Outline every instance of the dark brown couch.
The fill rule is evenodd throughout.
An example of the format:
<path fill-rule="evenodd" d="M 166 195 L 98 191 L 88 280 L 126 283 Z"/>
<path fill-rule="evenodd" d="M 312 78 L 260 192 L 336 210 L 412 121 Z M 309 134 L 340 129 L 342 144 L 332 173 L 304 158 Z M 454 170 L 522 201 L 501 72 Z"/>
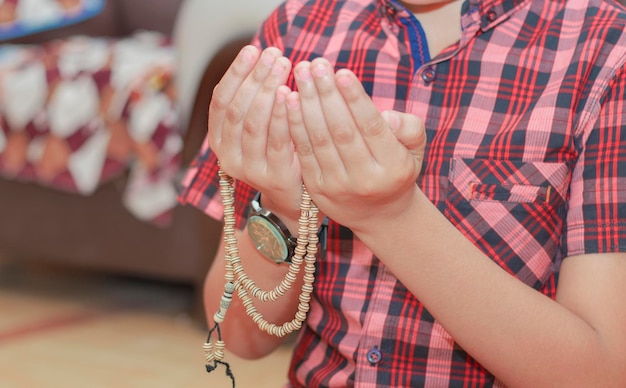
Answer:
<path fill-rule="evenodd" d="M 201 300 L 202 284 L 218 241 L 221 225 L 193 208 L 180 206 L 175 209 L 171 225 L 164 228 L 140 221 L 131 215 L 121 203 L 120 188 L 124 186 L 125 176 L 108 183 L 88 197 L 61 192 L 37 185 L 0 179 L 0 252 L 9 259 L 45 262 L 103 272 L 136 276 L 185 284 L 195 287 L 194 315 L 200 322 L 204 322 Z M 99 36 L 122 36 L 138 29 L 148 29 L 171 33 L 181 0 L 109 0 L 105 10 L 94 19 L 62 29 L 37 34 L 15 41 L 33 43 L 74 34 L 83 34 Z M 184 143 L 183 158 L 185 164 L 189 163 L 198 150 L 206 132 L 206 108 L 213 88 L 240 47 L 249 41 L 249 36 L 242 36 L 227 43 L 207 64 L 192 107 Z"/>

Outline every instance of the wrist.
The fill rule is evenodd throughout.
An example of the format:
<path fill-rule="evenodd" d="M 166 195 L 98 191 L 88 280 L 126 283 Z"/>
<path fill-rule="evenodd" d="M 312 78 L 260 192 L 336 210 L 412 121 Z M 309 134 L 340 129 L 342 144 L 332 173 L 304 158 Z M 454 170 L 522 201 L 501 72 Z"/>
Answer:
<path fill-rule="evenodd" d="M 301 211 L 299 207 L 294 209 L 285 210 L 285 207 L 271 200 L 270 197 L 266 197 L 260 194 L 258 200 L 261 207 L 268 210 L 281 220 L 288 229 L 290 233 L 294 238 L 298 238 L 299 220 L 301 215 Z M 327 228 L 329 220 L 323 213 L 319 212 L 317 224 L 318 230 L 318 236 L 323 228 Z"/>
<path fill-rule="evenodd" d="M 298 236 L 290 230 L 300 231 L 300 217 L 296 220 L 288 218 L 281 218 L 279 213 L 277 214 L 266 207 L 267 200 L 261 207 L 261 194 L 259 191 L 251 201 L 250 204 L 247 222 L 247 231 L 251 241 L 258 252 L 268 259 L 278 264 L 291 262 L 298 242 Z M 319 246 L 323 255 L 325 254 L 326 244 L 326 227 L 328 223 L 325 217 L 320 216 L 317 221 L 317 234 Z M 291 223 L 291 228 L 285 223 L 287 222 Z"/>
<path fill-rule="evenodd" d="M 392 206 L 376 212 L 372 212 L 370 217 L 366 218 L 358 225 L 353 224 L 349 226 L 351 231 L 363 242 L 371 242 L 394 241 L 394 236 L 400 236 L 405 234 L 407 230 L 422 230 L 414 225 L 416 221 L 421 222 L 427 220 L 423 215 L 426 204 L 432 205 L 429 200 L 420 189 L 416 185 L 414 190 L 398 198 L 397 202 Z"/>
<path fill-rule="evenodd" d="M 273 201 L 270 196 L 262 195 L 260 192 L 257 196 L 257 200 L 260 207 L 269 211 L 277 217 L 286 227 L 291 235 L 297 238 L 299 223 L 300 212 L 299 208 L 289 209 L 285 209 L 284 201 L 278 202 Z"/>

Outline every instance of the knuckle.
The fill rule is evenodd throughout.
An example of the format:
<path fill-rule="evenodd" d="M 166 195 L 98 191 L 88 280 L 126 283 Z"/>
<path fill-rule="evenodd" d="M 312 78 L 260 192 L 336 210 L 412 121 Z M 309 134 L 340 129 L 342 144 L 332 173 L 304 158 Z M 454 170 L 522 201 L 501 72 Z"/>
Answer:
<path fill-rule="evenodd" d="M 255 134 L 257 126 L 254 121 L 251 117 L 247 116 L 242 122 L 243 132 L 248 135 Z"/>
<path fill-rule="evenodd" d="M 252 72 L 251 75 L 252 80 L 257 83 L 262 84 L 267 75 L 267 72 L 262 68 L 260 66 L 256 66 Z"/>
<path fill-rule="evenodd" d="M 230 101 L 227 100 L 221 91 L 220 84 L 215 86 L 209 106 L 209 111 L 218 110 L 223 110 L 227 108 Z"/>
<path fill-rule="evenodd" d="M 334 139 L 337 144 L 349 144 L 354 139 L 355 135 L 353 128 L 347 123 L 339 123 L 330 126 L 329 130 L 330 130 Z"/>
<path fill-rule="evenodd" d="M 299 144 L 296 146 L 296 150 L 299 155 L 303 157 L 308 157 L 313 155 L 313 147 L 308 143 L 302 143 L 304 144 Z"/>
<path fill-rule="evenodd" d="M 314 147 L 325 147 L 331 144 L 332 142 L 331 138 L 330 137 L 326 131 L 320 130 L 312 130 L 310 134 L 310 138 L 311 142 Z"/>
<path fill-rule="evenodd" d="M 384 121 L 380 115 L 369 119 L 364 122 L 362 126 L 363 133 L 369 136 L 377 136 L 385 132 L 387 127 Z"/>
<path fill-rule="evenodd" d="M 238 123 L 242 121 L 244 119 L 245 115 L 245 111 L 244 111 L 236 104 L 231 103 L 229 104 L 225 104 L 226 114 L 226 118 L 229 122 L 234 123 Z"/>
<path fill-rule="evenodd" d="M 270 150 L 272 154 L 277 153 L 279 153 L 287 149 L 289 143 L 287 143 L 281 139 L 278 138 L 274 136 L 269 136 L 267 142 L 267 148 L 269 152 Z"/>

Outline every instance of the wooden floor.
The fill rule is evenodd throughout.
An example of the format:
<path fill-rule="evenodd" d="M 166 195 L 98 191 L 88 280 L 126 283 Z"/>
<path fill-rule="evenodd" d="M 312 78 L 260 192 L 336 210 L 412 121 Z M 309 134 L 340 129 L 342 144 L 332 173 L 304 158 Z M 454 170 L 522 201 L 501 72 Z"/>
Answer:
<path fill-rule="evenodd" d="M 208 375 L 204 368 L 202 345 L 206 338 L 206 332 L 191 321 L 187 313 L 191 299 L 191 290 L 180 286 L 127 278 L 103 276 L 57 268 L 26 267 L 0 263 L 0 388 L 110 388 L 158 388 L 231 387 L 230 381 L 220 369 Z M 246 361 L 227 355 L 236 379 L 237 387 L 273 388 L 284 386 L 290 350 L 286 347 L 261 360 Z"/>

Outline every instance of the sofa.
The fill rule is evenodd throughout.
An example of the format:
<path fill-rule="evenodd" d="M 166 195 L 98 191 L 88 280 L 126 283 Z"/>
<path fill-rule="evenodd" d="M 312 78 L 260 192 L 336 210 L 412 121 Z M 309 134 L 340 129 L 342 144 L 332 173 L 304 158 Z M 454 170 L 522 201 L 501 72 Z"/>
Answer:
<path fill-rule="evenodd" d="M 221 225 L 194 208 L 180 205 L 172 207 L 165 222 L 156 223 L 140 218 L 130 212 L 121 193 L 129 182 L 131 173 L 125 170 L 86 193 L 76 193 L 5 176 L 0 178 L 0 253 L 4 260 L 19 262 L 34 262 L 73 267 L 104 273 L 124 275 L 188 285 L 194 288 L 191 314 L 203 326 L 205 317 L 202 302 L 202 285 L 219 240 Z M 172 78 L 179 115 L 182 144 L 179 155 L 177 177 L 182 177 L 186 167 L 194 158 L 206 134 L 207 108 L 212 90 L 240 48 L 250 40 L 259 23 L 278 2 L 250 0 L 235 2 L 214 2 L 203 0 L 106 0 L 104 8 L 98 15 L 76 24 L 19 37 L 2 43 L 36 45 L 75 36 L 123 38 L 140 30 L 156 31 L 170 37 L 177 56 Z"/>

